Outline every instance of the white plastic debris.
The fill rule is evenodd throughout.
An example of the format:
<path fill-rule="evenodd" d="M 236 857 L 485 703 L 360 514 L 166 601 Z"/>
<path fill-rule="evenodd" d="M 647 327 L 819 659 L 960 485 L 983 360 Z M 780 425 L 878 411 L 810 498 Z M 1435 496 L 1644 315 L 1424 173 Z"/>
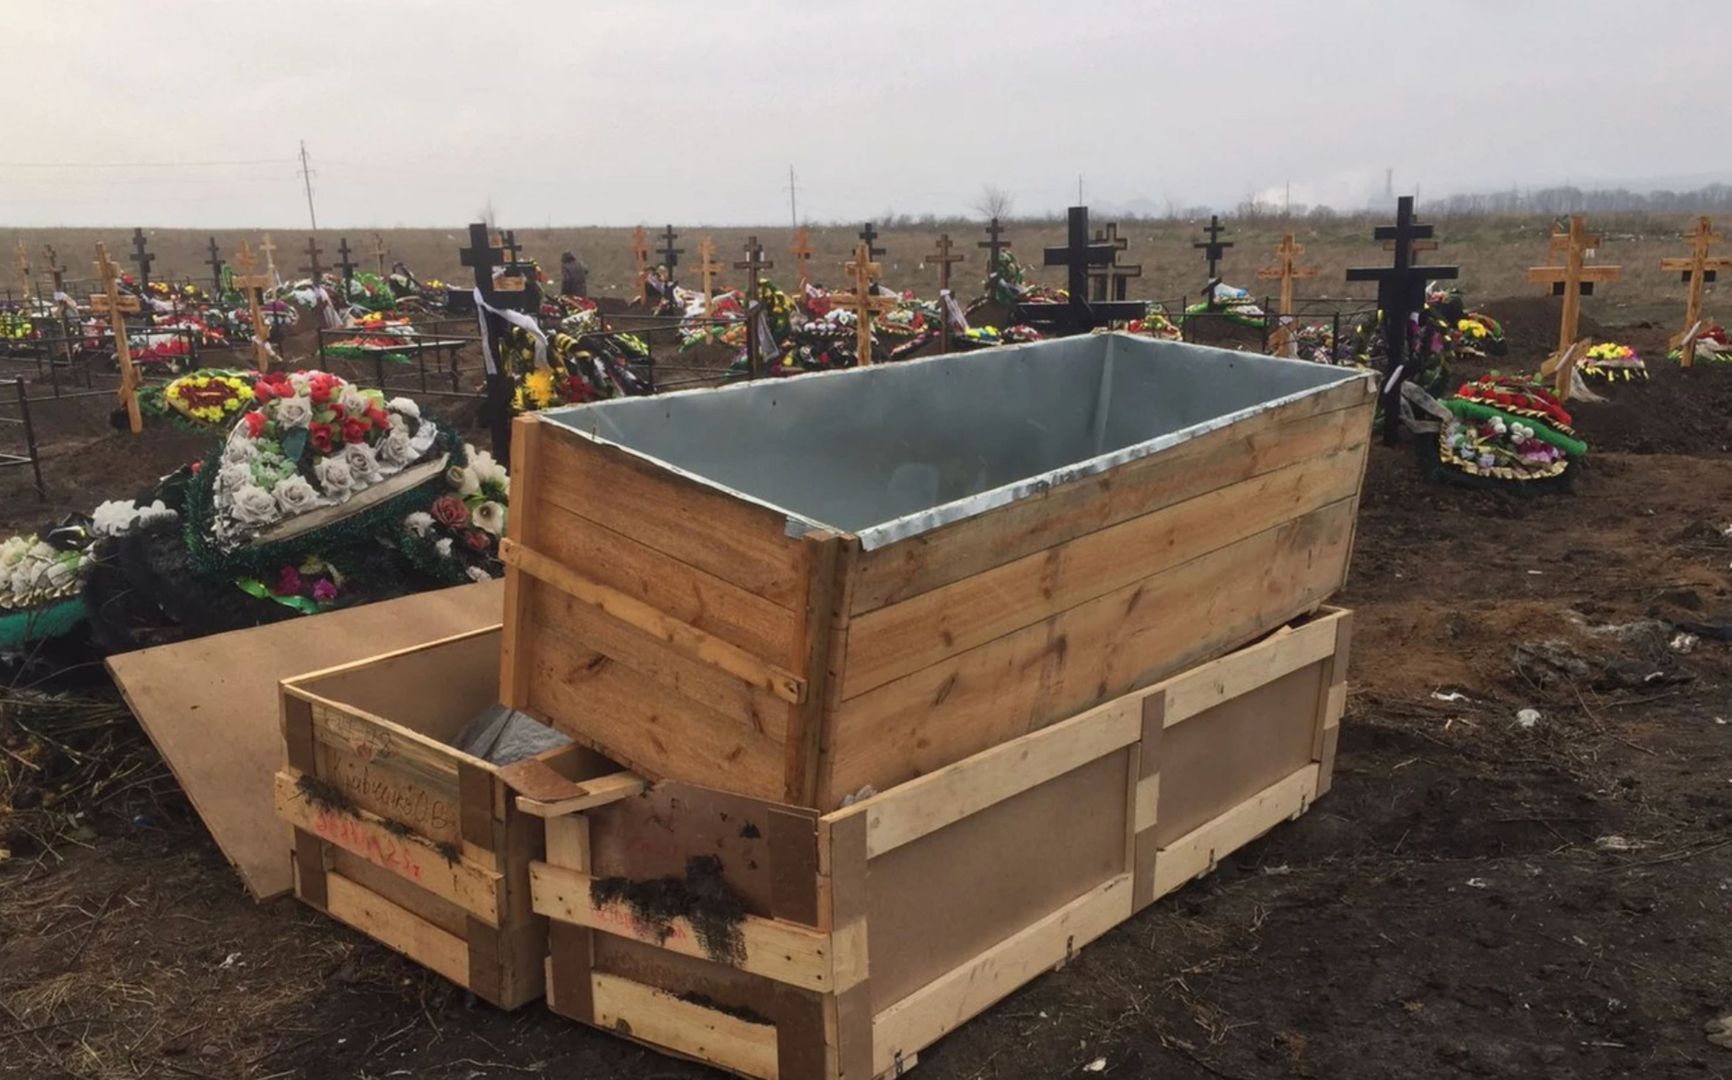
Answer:
<path fill-rule="evenodd" d="M 1699 642 L 1698 636 L 1690 633 L 1680 632 L 1674 636 L 1670 643 L 1671 650 L 1680 654 L 1688 654 L 1693 652 Z"/>
<path fill-rule="evenodd" d="M 1598 850 L 1612 852 L 1628 852 L 1638 850 L 1646 846 L 1643 842 L 1613 834 L 1599 837 L 1595 840 L 1595 845 Z"/>
<path fill-rule="evenodd" d="M 1103 1056 L 1092 1061 L 1083 1067 L 1082 1071 L 1086 1072 L 1095 1073 L 1104 1072 L 1107 1064 Z"/>
<path fill-rule="evenodd" d="M 240 960 L 241 952 L 230 952 L 218 966 L 219 970 L 231 969 L 237 966 Z"/>
<path fill-rule="evenodd" d="M 1490 883 L 1488 879 L 1478 877 L 1468 878 L 1465 884 L 1469 887 L 1480 889 L 1485 889 L 1490 887 Z"/>
<path fill-rule="evenodd" d="M 1530 708 L 1523 708 L 1516 713 L 1515 721 L 1518 726 L 1525 730 L 1531 730 L 1536 727 L 1542 717 L 1538 710 Z"/>
<path fill-rule="evenodd" d="M 1450 703 L 1465 702 L 1471 700 L 1464 694 L 1454 691 L 1446 693 L 1439 691 L 1433 691 L 1430 696 L 1433 699 L 1441 702 Z"/>

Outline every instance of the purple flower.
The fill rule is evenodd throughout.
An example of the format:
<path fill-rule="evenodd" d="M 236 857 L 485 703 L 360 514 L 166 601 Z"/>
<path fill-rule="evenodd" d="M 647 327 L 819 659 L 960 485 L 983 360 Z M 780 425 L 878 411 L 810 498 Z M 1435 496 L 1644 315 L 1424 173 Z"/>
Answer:
<path fill-rule="evenodd" d="M 312 591 L 312 598 L 317 602 L 324 603 L 335 599 L 337 595 L 337 590 L 335 585 L 327 579 L 321 579 L 314 584 Z"/>

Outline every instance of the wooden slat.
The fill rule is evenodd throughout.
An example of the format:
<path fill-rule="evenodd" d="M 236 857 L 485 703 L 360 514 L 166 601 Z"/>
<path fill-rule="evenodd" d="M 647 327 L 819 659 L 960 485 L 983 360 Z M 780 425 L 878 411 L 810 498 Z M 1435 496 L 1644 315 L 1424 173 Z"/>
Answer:
<path fill-rule="evenodd" d="M 1323 616 L 1296 628 L 1282 630 L 1256 647 L 1239 651 L 1186 672 L 1160 684 L 1167 696 L 1164 720 L 1166 726 L 1175 725 L 1259 686 L 1330 656 L 1335 652 L 1338 616 Z"/>
<path fill-rule="evenodd" d="M 900 601 L 1097 530 L 1277 468 L 1365 440 L 1370 430 L 1372 393 L 1368 381 L 1356 380 L 1112 470 L 1053 488 L 1050 492 L 863 554 L 851 611 L 857 615 Z"/>
<path fill-rule="evenodd" d="M 563 649 L 554 635 L 542 635 L 532 645 L 531 711 L 552 725 L 652 780 L 671 777 L 699 783 L 714 779 L 717 770 L 726 770 L 732 790 L 764 798 L 779 799 L 783 788 L 784 766 L 780 730 L 757 731 L 678 695 L 624 665 L 610 662 L 593 663 L 593 657 Z"/>
<path fill-rule="evenodd" d="M 592 975 L 592 994 L 595 1026 L 759 1080 L 778 1080 L 777 1030 L 773 1025 L 754 1023 L 688 1001 L 634 981 L 602 973 Z"/>
<path fill-rule="evenodd" d="M 539 533 L 534 548 L 565 565 L 580 569 L 591 579 L 633 597 L 681 621 L 702 629 L 770 662 L 792 668 L 800 662 L 797 613 L 712 574 L 676 560 L 632 538 L 581 517 L 549 501 L 537 497 Z"/>
<path fill-rule="evenodd" d="M 614 448 L 597 444 L 543 420 L 538 476 L 531 484 L 543 498 L 659 551 L 790 609 L 797 607 L 803 590 L 799 542 L 787 536 L 785 515 L 726 494 Z"/>
<path fill-rule="evenodd" d="M 277 816 L 293 826 L 341 848 L 460 907 L 492 926 L 499 926 L 500 914 L 501 875 L 475 866 L 461 859 L 450 859 L 429 840 L 414 833 L 391 829 L 388 820 L 361 809 L 344 812 L 314 805 L 298 787 L 299 774 L 287 770 L 276 774 L 274 789 Z"/>
<path fill-rule="evenodd" d="M 515 800 L 516 808 L 523 813 L 545 819 L 557 818 L 601 806 L 640 794 L 649 786 L 644 778 L 630 771 L 620 772 L 572 784 L 573 791 L 561 798 L 551 802 L 520 795 Z"/>
<path fill-rule="evenodd" d="M 371 765 L 394 769 L 433 790 L 449 790 L 455 794 L 459 761 L 485 764 L 435 740 L 415 734 L 387 721 L 312 695 L 306 695 L 310 698 L 315 739 L 347 750 Z"/>
<path fill-rule="evenodd" d="M 591 888 L 595 880 L 591 875 L 534 861 L 529 870 L 535 913 L 637 941 L 686 956 L 709 960 L 775 981 L 824 992 L 835 988 L 830 934 L 771 919 L 746 915 L 738 928 L 743 944 L 743 957 L 713 956 L 705 949 L 694 927 L 681 917 L 663 926 L 643 925 L 628 907 L 612 905 L 598 907 L 591 900 Z"/>
<path fill-rule="evenodd" d="M 834 820 L 855 816 L 865 816 L 868 858 L 880 856 L 1132 743 L 1141 738 L 1141 694 L 1131 694 L 1050 727 L 987 750 L 827 816 Z"/>
<path fill-rule="evenodd" d="M 1094 532 L 890 606 L 856 617 L 851 625 L 843 698 L 851 697 L 1110 592 L 1357 493 L 1365 447 L 1363 438 L 1357 445 L 1302 461 Z"/>
<path fill-rule="evenodd" d="M 1356 502 L 1349 498 L 1092 601 L 845 702 L 833 720 L 838 751 L 821 807 L 834 807 L 843 795 L 869 783 L 883 790 L 1161 678 L 1248 641 L 1266 629 L 1313 608 L 1341 585 L 1340 575 Z"/>
<path fill-rule="evenodd" d="M 537 589 L 532 578 L 517 568 L 506 566 L 503 609 L 506 615 L 501 640 L 499 700 L 510 707 L 521 707 L 528 699 L 529 662 L 527 649 L 520 644 L 529 631 L 530 597 Z M 538 534 L 535 528 L 539 501 L 529 495 L 530 482 L 540 474 L 536 451 L 541 443 L 539 427 L 531 416 L 516 418 L 511 427 L 510 452 L 511 464 L 507 537 L 534 546 Z"/>
<path fill-rule="evenodd" d="M 593 660 L 620 662 L 685 698 L 754 729 L 783 730 L 787 725 L 790 705 L 767 690 L 736 677 L 711 664 L 691 656 L 552 588 L 535 596 L 534 634 L 553 638 L 574 655 L 589 655 Z"/>
<path fill-rule="evenodd" d="M 467 986 L 469 981 L 469 945 L 464 939 L 443 930 L 338 874 L 326 874 L 327 910 L 330 915 L 412 959 L 419 964 L 461 986 Z"/>
<path fill-rule="evenodd" d="M 507 565 L 523 571 L 603 613 L 658 640 L 665 645 L 791 703 L 798 703 L 805 698 L 804 680 L 716 636 L 677 619 L 633 597 L 592 580 L 553 559 L 506 538 L 500 545 L 500 559 Z"/>
<path fill-rule="evenodd" d="M 332 784 L 358 806 L 407 827 L 437 843 L 460 844 L 460 806 L 454 779 L 448 780 L 400 769 L 391 764 L 376 765 L 345 746 L 322 741 L 316 743 L 316 766 L 312 774 Z"/>
<path fill-rule="evenodd" d="M 828 532 L 808 535 L 805 539 L 806 587 L 802 611 L 800 675 L 806 680 L 804 699 L 789 710 L 785 744 L 786 766 L 783 799 L 793 806 L 811 806 L 816 804 L 829 671 L 830 646 L 840 585 L 837 576 L 845 541 Z"/>
<path fill-rule="evenodd" d="M 1315 796 L 1318 773 L 1318 764 L 1311 763 L 1157 851 L 1154 866 L 1154 895 L 1158 898 L 1211 869 L 1218 861 L 1267 832 L 1276 825 L 1302 811 Z"/>
<path fill-rule="evenodd" d="M 925 1048 L 1112 928 L 1132 914 L 1130 874 L 1113 878 L 905 998 L 877 1012 L 872 1024 L 873 1068 L 881 1074 L 894 1068 L 898 1054 L 905 1058 Z"/>

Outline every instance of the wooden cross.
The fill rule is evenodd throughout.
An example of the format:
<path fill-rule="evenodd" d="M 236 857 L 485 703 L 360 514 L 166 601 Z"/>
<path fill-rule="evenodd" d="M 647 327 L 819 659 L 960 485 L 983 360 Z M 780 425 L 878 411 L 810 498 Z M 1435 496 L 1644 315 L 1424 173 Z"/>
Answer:
<path fill-rule="evenodd" d="M 926 256 L 927 262 L 937 264 L 939 271 L 940 297 L 940 351 L 945 354 L 951 351 L 952 338 L 951 333 L 952 329 L 949 308 L 951 302 L 950 291 L 951 265 L 963 261 L 965 257 L 961 253 L 953 252 L 953 244 L 947 233 L 941 233 L 936 244 L 937 251 Z"/>
<path fill-rule="evenodd" d="M 138 284 L 141 294 L 148 293 L 150 267 L 154 260 L 154 254 L 146 250 L 146 238 L 141 228 L 136 228 L 132 239 L 134 250 L 133 260 L 138 268 L 139 275 Z"/>
<path fill-rule="evenodd" d="M 716 275 L 723 269 L 720 263 L 716 260 L 714 243 L 710 236 L 706 235 L 700 240 L 699 255 L 699 267 L 701 286 L 703 294 L 705 316 L 711 315 L 713 309 L 714 283 Z"/>
<path fill-rule="evenodd" d="M 388 254 L 388 250 L 380 233 L 376 232 L 371 237 L 372 243 L 369 253 L 375 257 L 379 275 L 382 279 L 386 273 L 386 258 Z"/>
<path fill-rule="evenodd" d="M 989 240 L 977 242 L 977 247 L 989 250 L 988 263 L 988 275 L 991 280 L 999 277 L 1001 262 L 1001 252 L 1012 247 L 1011 242 L 1001 239 L 1003 231 L 999 218 L 994 215 L 987 228 Z"/>
<path fill-rule="evenodd" d="M 16 255 L 16 262 L 22 282 L 22 298 L 28 302 L 32 293 L 31 265 L 24 241 L 20 238 L 17 242 Z"/>
<path fill-rule="evenodd" d="M 1681 367 L 1693 367 L 1697 339 L 1703 318 L 1702 307 L 1705 285 L 1716 280 L 1718 269 L 1732 269 L 1732 258 L 1709 256 L 1711 246 L 1723 238 L 1712 230 L 1710 217 L 1699 216 L 1693 232 L 1684 238 L 1691 243 L 1692 254 L 1686 258 L 1667 257 L 1661 260 L 1661 269 L 1681 271 L 1681 280 L 1689 285 L 1686 315 L 1683 330 L 1670 341 L 1670 345 L 1681 349 Z"/>
<path fill-rule="evenodd" d="M 663 265 L 666 270 L 668 284 L 671 289 L 675 279 L 675 271 L 679 256 L 684 253 L 684 249 L 676 249 L 673 245 L 679 234 L 673 230 L 670 223 L 665 227 L 662 237 L 663 245 L 660 253 L 663 259 Z"/>
<path fill-rule="evenodd" d="M 1571 214 L 1565 242 L 1566 257 L 1563 266 L 1530 267 L 1527 274 L 1530 282 L 1551 285 L 1553 295 L 1562 295 L 1563 301 L 1558 348 L 1560 353 L 1577 340 L 1581 296 L 1592 295 L 1594 283 L 1598 281 L 1615 281 L 1621 279 L 1621 267 L 1614 265 L 1586 265 L 1586 254 L 1598 244 L 1599 238 L 1586 233 L 1584 217 Z"/>
<path fill-rule="evenodd" d="M 794 243 L 791 252 L 796 261 L 796 266 L 799 279 L 802 285 L 809 281 L 807 264 L 814 252 L 810 245 L 810 238 L 809 227 L 801 226 L 796 230 Z"/>
<path fill-rule="evenodd" d="M 44 244 L 43 250 L 47 261 L 47 272 L 50 276 L 53 292 L 58 295 L 64 291 L 64 268 L 58 264 L 56 251 L 52 246 Z"/>
<path fill-rule="evenodd" d="M 880 235 L 872 222 L 868 221 L 857 235 L 867 246 L 870 259 L 886 254 L 886 250 L 875 246 L 875 241 Z"/>
<path fill-rule="evenodd" d="M 736 260 L 732 268 L 748 270 L 748 285 L 745 310 L 748 369 L 754 379 L 762 374 L 760 361 L 757 349 L 757 337 L 754 317 L 758 304 L 759 272 L 774 268 L 773 262 L 763 258 L 763 250 L 756 235 L 748 236 L 744 249 L 748 257 L 744 260 Z"/>
<path fill-rule="evenodd" d="M 633 249 L 639 298 L 640 303 L 649 304 L 648 266 L 649 252 L 646 230 L 640 225 L 633 230 Z"/>
<path fill-rule="evenodd" d="M 208 255 L 206 264 L 211 267 L 213 275 L 213 289 L 212 296 L 213 300 L 221 296 L 222 292 L 222 272 L 223 262 L 214 236 L 210 236 L 207 243 Z"/>
<path fill-rule="evenodd" d="M 274 261 L 274 254 L 276 247 L 269 234 L 264 234 L 260 249 L 265 258 L 267 271 L 272 280 L 271 287 L 276 288 L 278 276 Z"/>
<path fill-rule="evenodd" d="M 1234 242 L 1223 242 L 1218 239 L 1225 230 L 1217 215 L 1211 215 L 1210 224 L 1202 230 L 1210 238 L 1206 241 L 1193 242 L 1193 248 L 1204 250 L 1208 265 L 1208 281 L 1206 287 L 1206 304 L 1208 310 L 1213 311 L 1217 306 L 1217 289 L 1221 282 L 1218 271 L 1218 265 L 1227 248 L 1234 246 Z"/>
<path fill-rule="evenodd" d="M 95 270 L 105 292 L 91 295 L 91 309 L 108 317 L 113 335 L 120 374 L 119 396 L 126 408 L 130 430 L 135 436 L 142 431 L 142 418 L 136 395 L 140 382 L 130 351 L 124 317 L 128 313 L 138 314 L 143 308 L 137 295 L 119 293 L 118 284 L 121 272 L 110 258 L 103 243 L 98 242 Z"/>
<path fill-rule="evenodd" d="M 1110 245 L 1090 243 L 1087 207 L 1075 206 L 1068 209 L 1067 246 L 1044 248 L 1044 266 L 1067 266 L 1068 300 L 1059 319 L 1069 332 L 1084 332 L 1113 321 L 1127 321 L 1145 316 L 1148 307 L 1141 303 L 1105 301 L 1091 303 L 1087 297 L 1090 267 L 1110 265 L 1118 249 Z M 1050 304 L 1027 304 L 1017 306 L 1024 318 L 1045 318 L 1049 313 L 1040 309 L 1056 307 Z"/>
<path fill-rule="evenodd" d="M 831 299 L 835 306 L 854 309 L 857 319 L 857 364 L 862 367 L 872 364 L 872 317 L 875 311 L 890 311 L 898 304 L 894 297 L 874 295 L 871 284 L 881 275 L 881 266 L 870 258 L 871 244 L 863 235 L 861 243 L 856 246 L 854 258 L 844 265 L 846 272 L 853 282 L 853 293 L 833 293 Z"/>
<path fill-rule="evenodd" d="M 256 261 L 250 248 L 243 239 L 234 262 L 240 271 L 232 277 L 233 286 L 247 297 L 253 330 L 253 341 L 256 367 L 261 373 L 269 370 L 268 330 L 266 326 L 260 299 L 261 291 L 274 285 L 273 279 L 269 275 L 255 273 Z"/>
<path fill-rule="evenodd" d="M 505 265 L 510 266 L 520 262 L 520 248 L 516 242 L 514 229 L 500 230 L 498 237 L 498 245 L 504 252 Z"/>
<path fill-rule="evenodd" d="M 1143 269 L 1140 264 L 1122 264 L 1117 261 L 1117 253 L 1128 248 L 1128 238 L 1119 237 L 1116 223 L 1109 223 L 1104 229 L 1096 233 L 1095 242 L 1106 244 L 1114 249 L 1112 260 L 1103 266 L 1091 266 L 1089 271 L 1094 300 L 1110 300 L 1123 301 L 1127 299 L 1129 279 L 1141 276 Z"/>
<path fill-rule="evenodd" d="M 1377 226 L 1374 230 L 1374 240 L 1393 243 L 1393 266 L 1347 268 L 1346 281 L 1376 281 L 1387 357 L 1387 376 L 1382 388 L 1384 415 L 1384 442 L 1393 445 L 1397 439 L 1401 383 L 1413 376 L 1405 357 L 1409 323 L 1423 308 L 1427 281 L 1433 279 L 1452 279 L 1459 276 L 1459 266 L 1420 266 L 1414 262 L 1414 243 L 1433 238 L 1433 226 L 1420 224 L 1415 220 L 1413 196 L 1401 196 L 1398 201 L 1397 220 L 1395 226 Z"/>
<path fill-rule="evenodd" d="M 1270 341 L 1276 355 L 1291 355 L 1288 348 L 1291 343 L 1290 322 L 1293 314 L 1294 280 L 1316 277 L 1316 267 L 1300 267 L 1297 260 L 1304 252 L 1304 246 L 1297 243 L 1293 233 L 1286 233 L 1274 251 L 1277 263 L 1257 271 L 1257 278 L 1265 280 L 1279 280 L 1280 296 L 1278 314 L 1282 323 Z M 1435 241 L 1421 241 L 1430 244 L 1435 248 Z"/>
<path fill-rule="evenodd" d="M 306 250 L 309 260 L 309 264 L 299 269 L 311 276 L 315 288 L 322 284 L 322 278 L 323 268 L 318 260 L 322 250 L 317 246 L 315 237 L 309 235 L 305 251 Z"/>
<path fill-rule="evenodd" d="M 338 265 L 344 285 L 343 294 L 345 298 L 349 297 L 352 291 L 353 278 L 356 267 L 350 257 L 352 253 L 345 236 L 340 241 L 338 252 L 340 257 Z"/>

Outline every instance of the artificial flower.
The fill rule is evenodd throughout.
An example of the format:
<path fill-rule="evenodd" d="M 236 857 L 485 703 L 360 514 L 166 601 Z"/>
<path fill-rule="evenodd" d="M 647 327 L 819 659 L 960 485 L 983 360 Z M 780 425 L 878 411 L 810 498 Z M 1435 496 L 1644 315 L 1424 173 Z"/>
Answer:
<path fill-rule="evenodd" d="M 354 476 L 348 463 L 342 458 L 334 456 L 328 456 L 319 459 L 313 467 L 320 486 L 327 494 L 341 499 L 354 489 Z"/>
<path fill-rule="evenodd" d="M 305 427 L 311 422 L 313 413 L 312 404 L 308 398 L 293 396 L 280 399 L 275 403 L 272 417 L 280 428 L 291 429 Z"/>
<path fill-rule="evenodd" d="M 481 503 L 473 509 L 473 521 L 476 526 L 487 533 L 498 537 L 504 530 L 506 521 L 506 507 L 490 499 Z"/>
<path fill-rule="evenodd" d="M 429 509 L 433 518 L 441 524 L 454 529 L 461 529 L 469 524 L 470 517 L 468 509 L 462 499 L 452 495 L 443 495 L 433 501 Z"/>
<path fill-rule="evenodd" d="M 230 514 L 243 525 L 262 526 L 278 520 L 280 513 L 277 502 L 270 492 L 254 484 L 244 484 L 233 492 L 230 503 Z"/>
<path fill-rule="evenodd" d="M 264 433 L 267 418 L 260 412 L 249 412 L 242 417 L 248 434 L 253 438 L 257 438 Z"/>
<path fill-rule="evenodd" d="M 298 474 L 292 474 L 280 480 L 271 491 L 284 516 L 293 516 L 311 509 L 319 504 L 321 500 L 317 492 L 307 480 Z"/>
<path fill-rule="evenodd" d="M 404 518 L 404 526 L 418 537 L 426 537 L 435 524 L 434 517 L 426 512 L 417 511 L 411 513 Z"/>
<path fill-rule="evenodd" d="M 342 459 L 348 466 L 355 481 L 359 484 L 369 484 L 378 480 L 381 476 L 375 451 L 363 442 L 354 442 L 342 448 Z"/>

